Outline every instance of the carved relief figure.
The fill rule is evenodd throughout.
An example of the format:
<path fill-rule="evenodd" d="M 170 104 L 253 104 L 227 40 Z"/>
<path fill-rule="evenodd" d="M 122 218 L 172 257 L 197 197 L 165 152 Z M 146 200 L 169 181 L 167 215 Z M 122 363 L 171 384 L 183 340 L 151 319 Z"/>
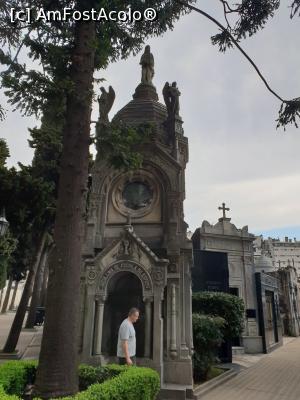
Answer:
<path fill-rule="evenodd" d="M 144 54 L 142 56 L 140 62 L 141 67 L 142 65 L 142 77 L 141 82 L 145 84 L 151 84 L 152 86 L 152 80 L 154 76 L 154 59 L 153 55 L 150 51 L 150 47 L 148 44 L 145 48 Z"/>

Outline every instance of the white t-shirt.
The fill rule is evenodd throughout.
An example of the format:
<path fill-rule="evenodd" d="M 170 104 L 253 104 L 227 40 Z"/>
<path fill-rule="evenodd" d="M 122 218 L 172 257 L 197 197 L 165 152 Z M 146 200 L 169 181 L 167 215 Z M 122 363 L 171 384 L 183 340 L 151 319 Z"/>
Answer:
<path fill-rule="evenodd" d="M 122 323 L 120 326 L 118 335 L 117 356 L 120 357 L 125 358 L 125 356 L 122 345 L 122 341 L 127 341 L 128 343 L 128 351 L 129 357 L 131 357 L 135 356 L 136 352 L 136 339 L 135 330 L 132 323 L 126 318 Z"/>

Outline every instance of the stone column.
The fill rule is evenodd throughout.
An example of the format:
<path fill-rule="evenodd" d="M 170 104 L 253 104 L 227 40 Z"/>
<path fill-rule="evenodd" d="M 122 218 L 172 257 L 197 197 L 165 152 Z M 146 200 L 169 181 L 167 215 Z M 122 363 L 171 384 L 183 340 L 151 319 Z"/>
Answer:
<path fill-rule="evenodd" d="M 148 298 L 146 298 L 144 302 L 145 302 L 145 340 L 144 357 L 146 358 L 150 358 L 151 352 L 151 336 L 152 322 L 151 307 L 152 299 Z"/>
<path fill-rule="evenodd" d="M 173 282 L 173 284 L 171 284 L 171 332 L 170 349 L 170 353 L 172 358 L 177 356 L 177 337 L 176 332 L 177 334 L 176 314 L 176 286 Z"/>
<path fill-rule="evenodd" d="M 84 310 L 84 331 L 83 336 L 82 357 L 82 361 L 87 362 L 90 358 L 92 354 L 92 344 L 94 328 L 94 307 L 95 303 L 94 299 L 94 295 L 92 294 L 87 293 L 86 298 Z"/>
<path fill-rule="evenodd" d="M 155 288 L 154 291 L 153 314 L 153 357 L 154 367 L 159 373 L 161 372 L 162 360 L 163 356 L 162 352 L 163 322 L 161 317 L 161 313 L 162 293 L 160 288 Z"/>
<path fill-rule="evenodd" d="M 188 347 L 187 348 L 186 327 L 186 318 L 187 314 L 189 311 L 187 307 L 189 303 L 188 301 L 187 303 L 187 291 L 189 295 L 189 292 L 188 281 L 186 278 L 186 273 L 187 265 L 188 267 L 185 257 L 181 268 L 182 279 L 181 280 L 181 308 L 180 306 L 181 318 L 181 357 L 186 358 L 189 356 Z"/>
<path fill-rule="evenodd" d="M 95 308 L 95 330 L 93 346 L 93 354 L 96 355 L 100 355 L 101 353 L 102 338 L 103 326 L 104 305 L 104 303 L 103 299 L 98 297 L 97 299 L 96 297 Z"/>

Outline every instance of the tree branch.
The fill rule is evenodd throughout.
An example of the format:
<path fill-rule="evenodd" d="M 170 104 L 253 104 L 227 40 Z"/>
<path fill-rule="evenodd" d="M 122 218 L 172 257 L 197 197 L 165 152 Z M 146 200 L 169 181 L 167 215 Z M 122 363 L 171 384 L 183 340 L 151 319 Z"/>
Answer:
<path fill-rule="evenodd" d="M 210 15 L 204 11 L 187 3 L 188 2 L 180 0 L 176 0 L 174 1 L 202 15 L 211 21 L 215 24 L 224 32 L 229 36 L 231 40 L 238 49 L 250 63 L 256 71 L 262 81 L 270 93 L 271 93 L 278 99 L 283 103 L 287 103 L 287 101 L 283 99 L 273 90 L 271 88 L 259 69 L 254 62 L 242 48 L 238 43 L 236 39 L 233 36 L 220 22 Z"/>

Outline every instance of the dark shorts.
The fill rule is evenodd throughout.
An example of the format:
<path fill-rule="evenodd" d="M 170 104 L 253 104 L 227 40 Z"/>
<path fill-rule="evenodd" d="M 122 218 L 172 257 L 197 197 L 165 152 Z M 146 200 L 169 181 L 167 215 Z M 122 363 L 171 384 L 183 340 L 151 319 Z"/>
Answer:
<path fill-rule="evenodd" d="M 119 365 L 124 365 L 128 364 L 126 362 L 126 358 L 120 357 L 118 358 L 119 362 Z M 136 365 L 136 358 L 137 357 L 133 356 L 131 357 L 130 357 L 133 363 L 133 365 Z"/>

